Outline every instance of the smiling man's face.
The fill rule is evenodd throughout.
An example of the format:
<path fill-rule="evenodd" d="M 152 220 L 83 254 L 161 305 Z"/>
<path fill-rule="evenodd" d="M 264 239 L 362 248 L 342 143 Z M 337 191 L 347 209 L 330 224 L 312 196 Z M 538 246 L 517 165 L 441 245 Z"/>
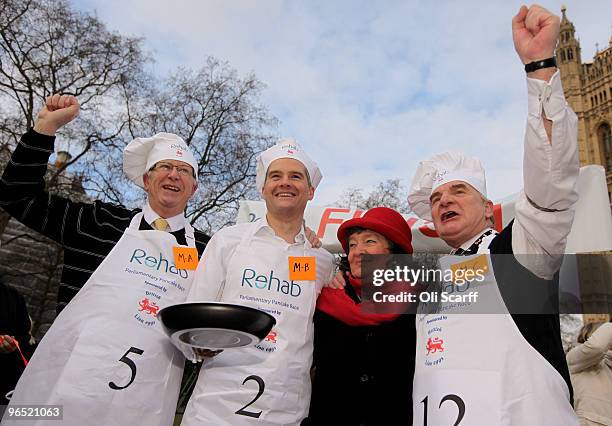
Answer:
<path fill-rule="evenodd" d="M 470 185 L 462 181 L 451 181 L 437 188 L 430 196 L 432 218 L 438 235 L 451 247 L 456 248 L 476 235 L 490 225 L 489 220 L 493 215 L 493 203 L 485 198 Z"/>
<path fill-rule="evenodd" d="M 188 201 L 193 195 L 197 188 L 197 182 L 194 177 L 192 167 L 188 164 L 181 161 L 171 160 L 162 160 L 157 163 L 143 177 L 144 187 L 148 194 L 149 203 L 152 209 L 163 218 L 167 218 L 172 217 L 184 211 Z M 190 174 L 179 173 L 176 167 L 180 167 L 184 171 L 187 167 L 190 171 Z M 163 164 L 166 167 L 158 167 Z"/>
<path fill-rule="evenodd" d="M 314 195 L 314 190 L 310 185 L 308 175 L 304 166 L 301 162 L 290 158 L 280 158 L 272 162 L 268 168 L 262 194 L 266 204 L 268 212 L 275 214 L 303 214 L 308 201 L 312 199 Z"/>

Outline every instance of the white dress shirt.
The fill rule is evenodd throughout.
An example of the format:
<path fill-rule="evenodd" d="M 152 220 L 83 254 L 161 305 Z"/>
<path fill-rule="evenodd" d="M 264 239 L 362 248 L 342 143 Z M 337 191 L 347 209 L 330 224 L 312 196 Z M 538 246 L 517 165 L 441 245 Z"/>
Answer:
<path fill-rule="evenodd" d="M 185 227 L 185 217 L 183 213 L 179 214 L 169 218 L 163 218 L 167 221 L 169 228 L 169 232 L 177 231 Z M 148 202 L 143 206 L 143 213 L 145 221 L 153 227 L 153 222 L 157 219 L 162 217 L 155 212 Z"/>
<path fill-rule="evenodd" d="M 524 188 L 520 193 L 515 204 L 515 219 L 512 231 L 512 247 L 519 263 L 541 278 L 550 279 L 559 268 L 574 218 L 574 205 L 578 199 L 577 182 L 579 171 L 579 163 L 577 137 L 577 117 L 565 100 L 559 70 L 547 81 L 527 78 L 528 96 L 528 116 L 526 129 L 523 166 Z M 552 142 L 549 142 L 543 123 L 542 110 L 548 119 L 552 121 Z M 521 256 L 521 254 L 538 254 L 538 256 Z"/>
<path fill-rule="evenodd" d="M 246 233 L 251 233 L 253 243 L 252 247 L 254 251 L 259 246 L 267 250 L 271 249 L 289 253 L 289 247 L 304 246 L 304 256 L 317 256 L 317 269 L 321 268 L 326 271 L 325 275 L 327 279 L 316 283 L 319 288 L 332 280 L 334 274 L 333 261 L 333 256 L 325 250 L 320 248 L 313 248 L 306 238 L 303 227 L 295 238 L 296 243 L 288 243 L 282 238 L 276 235 L 275 231 L 270 227 L 265 216 L 263 218 L 254 222 L 242 223 L 224 228 L 214 234 L 208 243 L 200 261 L 188 300 L 195 301 L 215 301 L 220 299 L 224 288 L 227 272 L 227 266 L 234 252 Z"/>

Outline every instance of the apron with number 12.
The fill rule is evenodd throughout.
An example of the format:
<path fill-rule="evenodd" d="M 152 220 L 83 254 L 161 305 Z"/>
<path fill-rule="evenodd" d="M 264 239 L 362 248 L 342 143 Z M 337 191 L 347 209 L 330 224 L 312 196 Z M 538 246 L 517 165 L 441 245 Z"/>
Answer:
<path fill-rule="evenodd" d="M 437 314 L 418 314 L 416 319 L 417 337 L 417 351 L 413 392 L 414 426 L 471 425 L 503 426 L 557 425 L 555 426 L 579 425 L 569 401 L 569 390 L 563 378 L 545 358 L 524 339 L 508 312 L 498 288 L 489 255 L 485 253 L 467 257 L 448 256 L 440 259 L 441 271 L 452 270 L 452 265 L 473 262 L 486 268 L 484 279 L 471 281 L 467 287 L 447 283 L 444 290 L 449 294 L 459 295 L 478 291 L 477 302 L 447 301 L 441 303 Z"/>
<path fill-rule="evenodd" d="M 226 281 L 220 301 L 259 308 L 273 315 L 278 322 L 267 337 L 254 347 L 230 349 L 205 362 L 183 418 L 182 425 L 231 425 L 254 424 L 260 425 L 297 424 L 307 416 L 311 391 L 309 371 L 312 361 L 313 333 L 313 316 L 322 276 L 329 276 L 331 265 L 328 258 L 319 258 L 317 254 L 321 250 L 312 250 L 312 254 L 305 254 L 304 244 L 294 244 L 283 250 L 278 244 L 258 244 L 253 247 L 251 235 L 247 233 L 237 247 L 228 265 Z M 317 281 L 293 281 L 289 280 L 288 256 L 300 256 L 317 255 Z"/>
<path fill-rule="evenodd" d="M 163 330 L 156 313 L 167 305 L 183 302 L 188 294 L 195 270 L 176 269 L 172 248 L 178 244 L 172 234 L 154 230 L 138 231 L 143 213 L 139 213 L 133 219 L 121 238 L 83 287 L 60 314 L 42 340 L 20 380 L 11 401 L 11 405 L 32 404 L 63 405 L 63 425 L 127 425 L 167 426 L 173 423 L 185 358 L 173 347 Z M 195 247 L 193 228 L 185 222 L 186 239 L 189 247 Z M 19 420 L 18 425 L 34 424 L 47 425 L 44 420 L 30 423 Z"/>

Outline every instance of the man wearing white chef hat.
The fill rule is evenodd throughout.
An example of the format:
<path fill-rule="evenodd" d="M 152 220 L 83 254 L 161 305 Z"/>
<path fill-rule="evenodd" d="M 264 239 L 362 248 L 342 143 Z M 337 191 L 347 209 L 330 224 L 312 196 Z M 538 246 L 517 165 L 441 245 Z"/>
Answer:
<path fill-rule="evenodd" d="M 148 198 L 142 209 L 128 210 L 121 206 L 102 202 L 80 203 L 44 191 L 44 176 L 54 143 L 56 131 L 78 116 L 79 104 L 74 96 L 55 95 L 48 98 L 32 130 L 24 135 L 4 173 L 0 188 L 0 200 L 2 207 L 26 225 L 58 242 L 64 249 L 64 262 L 58 299 L 59 315 L 41 342 L 19 382 L 11 400 L 13 406 L 28 404 L 62 405 L 64 425 L 167 425 L 172 423 L 182 375 L 184 357 L 169 344 L 157 318 L 157 312 L 167 305 L 184 301 L 190 288 L 199 256 L 209 237 L 193 229 L 184 215 L 186 204 L 197 188 L 196 174 L 197 162 L 184 141 L 176 135 L 165 133 L 132 141 L 124 150 L 124 169 L 129 178 L 147 191 Z M 21 419 L 18 424 L 39 424 L 45 420 Z M 177 253 L 192 261 L 178 265 Z M 5 416 L 3 424 L 12 422 Z"/>
<path fill-rule="evenodd" d="M 417 352 L 413 396 L 414 424 L 421 424 L 426 417 L 431 424 L 450 424 L 454 421 L 469 424 L 533 424 L 578 425 L 571 403 L 571 384 L 561 342 L 558 315 L 538 312 L 520 315 L 511 310 L 529 302 L 537 291 L 548 290 L 555 294 L 554 304 L 558 310 L 555 275 L 558 270 L 573 219 L 579 165 L 577 147 L 577 119 L 565 100 L 558 71 L 552 58 L 559 31 L 559 18 L 535 4 L 529 8 L 523 6 L 513 20 L 513 36 L 515 48 L 527 70 L 528 114 L 524 151 L 524 188 L 517 199 L 515 219 L 504 227 L 494 221 L 493 204 L 487 198 L 485 174 L 479 160 L 460 153 L 447 153 L 435 155 L 419 164 L 410 188 L 408 200 L 413 211 L 422 218 L 432 220 L 440 237 L 453 248 L 452 255 L 486 254 L 511 256 L 473 257 L 473 262 L 492 262 L 480 289 L 493 296 L 489 308 L 497 314 L 475 314 L 469 302 L 458 309 L 465 314 L 453 314 L 458 304 L 442 303 L 438 313 L 417 314 Z M 430 350 L 429 342 L 437 341 L 440 350 Z M 466 263 L 457 259 L 447 258 L 441 262 Z"/>
<path fill-rule="evenodd" d="M 286 139 L 258 155 L 256 185 L 266 203 L 267 213 L 265 217 L 252 223 L 244 223 L 223 229 L 214 235 L 205 250 L 189 300 L 194 301 L 217 301 L 250 306 L 270 313 L 277 321 L 276 325 L 262 342 L 253 347 L 230 349 L 205 362 L 183 418 L 183 425 L 213 424 L 217 425 L 240 424 L 255 420 L 264 424 L 298 424 L 307 416 L 311 390 L 309 372 L 312 360 L 313 338 L 313 316 L 317 297 L 324 283 L 330 281 L 333 273 L 331 254 L 320 248 L 313 248 L 304 234 L 303 215 L 307 202 L 312 199 L 322 176 L 318 167 L 295 141 Z M 293 277 L 295 257 L 302 259 L 301 266 L 309 265 L 311 276 Z"/>

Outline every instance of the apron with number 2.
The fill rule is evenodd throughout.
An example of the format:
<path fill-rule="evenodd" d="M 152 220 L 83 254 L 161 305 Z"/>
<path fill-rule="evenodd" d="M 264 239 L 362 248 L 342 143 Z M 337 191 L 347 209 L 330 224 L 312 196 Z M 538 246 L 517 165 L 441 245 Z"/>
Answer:
<path fill-rule="evenodd" d="M 247 233 L 237 247 L 227 267 L 227 275 L 220 302 L 234 303 L 258 308 L 268 312 L 276 318 L 277 323 L 268 336 L 260 343 L 253 347 L 230 349 L 205 362 L 183 418 L 182 426 L 208 424 L 213 425 L 231 425 L 254 424 L 260 425 L 297 424 L 307 416 L 311 390 L 309 371 L 312 361 L 313 329 L 312 319 L 320 286 L 312 281 L 291 281 L 288 276 L 288 256 L 305 256 L 304 244 L 292 244 L 285 250 L 265 243 L 252 246 L 252 237 Z M 321 282 L 321 274 L 331 274 L 323 259 L 317 258 L 317 283 Z"/>

